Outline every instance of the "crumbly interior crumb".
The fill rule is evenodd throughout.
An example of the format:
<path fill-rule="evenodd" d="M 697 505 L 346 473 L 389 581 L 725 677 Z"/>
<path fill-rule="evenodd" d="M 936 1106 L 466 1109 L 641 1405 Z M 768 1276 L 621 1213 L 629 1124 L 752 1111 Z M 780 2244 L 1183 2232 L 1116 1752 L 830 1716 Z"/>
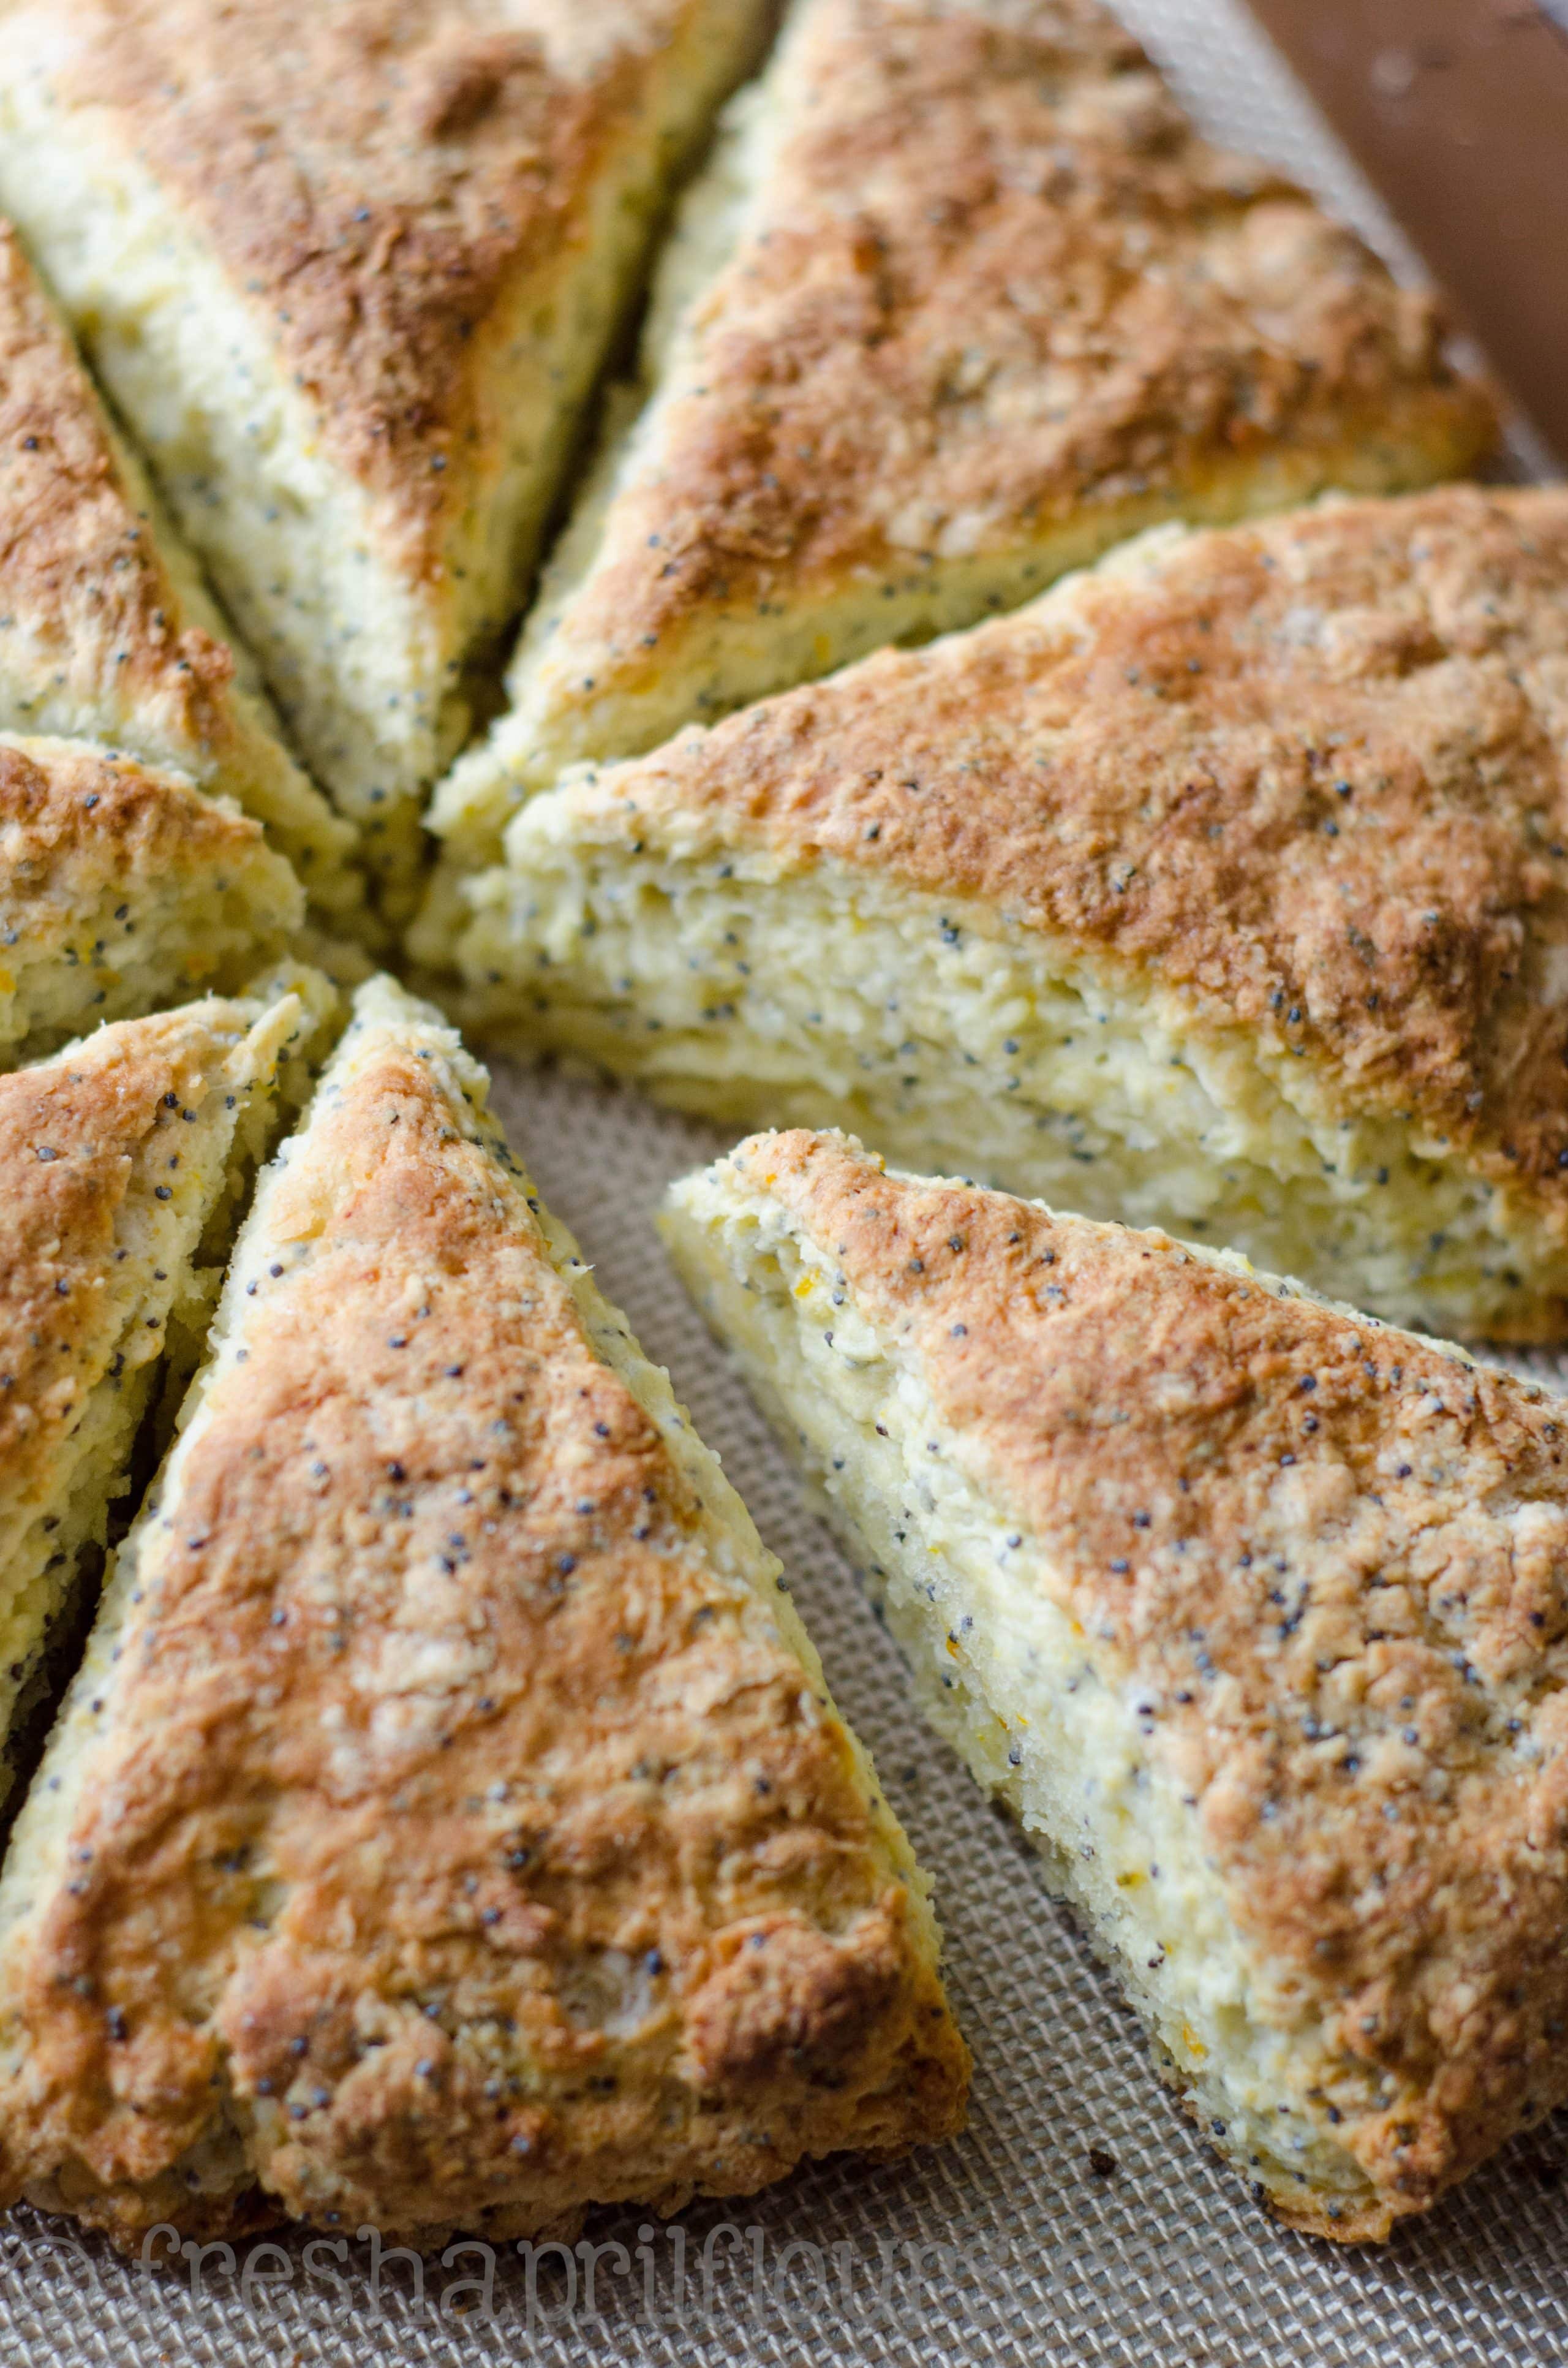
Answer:
<path fill-rule="evenodd" d="M 630 840 L 609 797 L 587 784 L 539 798 L 510 826 L 507 862 L 475 882 L 460 952 L 476 1021 L 631 1075 L 663 1100 L 729 1124 L 842 1124 L 914 1169 L 971 1177 L 1101 1216 L 1234 1246 L 1262 1266 L 1420 1328 L 1479 1335 L 1518 1328 L 1530 1304 L 1568 1290 L 1568 1262 L 1547 1238 L 1534 1238 L 1455 1153 L 1394 1120 L 1327 1118 L 1295 1064 L 1272 1061 L 1242 1031 L 1199 1027 L 1171 995 L 1119 986 L 971 898 L 934 896 L 825 857 L 795 863 L 696 822 L 649 826 Z"/>

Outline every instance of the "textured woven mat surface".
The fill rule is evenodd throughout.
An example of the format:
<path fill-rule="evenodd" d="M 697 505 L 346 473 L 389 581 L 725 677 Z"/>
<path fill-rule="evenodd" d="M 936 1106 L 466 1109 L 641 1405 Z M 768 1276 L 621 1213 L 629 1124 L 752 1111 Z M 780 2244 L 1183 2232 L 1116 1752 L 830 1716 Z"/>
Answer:
<path fill-rule="evenodd" d="M 790 2362 L 1118 2363 L 1118 2368 L 1383 2368 L 1568 2362 L 1568 2115 L 1518 2143 L 1447 2206 L 1381 2251 L 1341 2252 L 1273 2229 L 1152 2074 L 1138 2031 L 1019 1842 L 909 1710 L 898 1661 L 735 1381 L 717 1359 L 664 1261 L 649 1220 L 666 1179 L 720 1146 L 716 1138 L 610 1089 L 556 1076 L 499 1073 L 496 1101 L 516 1145 L 687 1404 L 786 1565 L 843 1709 L 862 1735 L 937 1885 L 953 2002 L 977 2057 L 972 2123 L 959 2144 L 888 2170 L 830 2163 L 736 2207 L 692 2209 L 673 2227 L 608 2214 L 589 2231 L 597 2260 L 526 2259 L 472 2248 L 415 2271 L 349 2234 L 338 2253 L 298 2236 L 178 2260 L 153 2273 L 27 2212 L 0 2226 L 0 2362 L 133 2368 L 176 2361 L 238 2368 L 270 2361 L 331 2368 L 494 2359 L 781 2368 Z M 1124 0 L 1124 11 L 1217 135 L 1263 151 L 1318 187 L 1400 260 L 1399 236 L 1232 0 Z"/>

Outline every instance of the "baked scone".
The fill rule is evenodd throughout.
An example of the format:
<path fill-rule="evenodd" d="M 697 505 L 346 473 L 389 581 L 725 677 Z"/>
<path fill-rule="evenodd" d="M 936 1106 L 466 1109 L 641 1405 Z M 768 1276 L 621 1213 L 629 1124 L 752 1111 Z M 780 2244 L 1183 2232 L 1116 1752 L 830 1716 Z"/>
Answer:
<path fill-rule="evenodd" d="M 130 2246 L 160 2220 L 205 2232 L 262 2209 L 434 2243 L 444 2227 L 500 2236 L 573 2229 L 589 2201 L 749 2192 L 808 2156 L 850 2146 L 892 2155 L 960 2123 L 968 2060 L 943 1998 L 926 1889 L 863 1753 L 837 1718 L 778 1570 L 733 1491 L 484 1116 L 485 1077 L 432 1011 L 372 981 L 308 1118 L 260 1183 L 175 1449 L 124 1548 L 0 1882 L 0 2193 L 72 2211 Z"/>
<path fill-rule="evenodd" d="M 935 1726 L 1020 1818 L 1153 2033 L 1156 2057 L 1219 2148 L 1292 2225 L 1340 2239 L 1381 2237 L 1568 2094 L 1568 1404 L 1438 1341 L 1389 1328 L 1217 1253 L 950 1182 L 895 1176 L 842 1135 L 761 1136 L 673 1189 L 663 1224 L 676 1264 L 863 1563 Z"/>
<path fill-rule="evenodd" d="M 435 812 L 460 866 L 490 857 L 508 810 L 571 761 L 620 757 L 895 641 L 927 637 L 1016 605 L 1151 522 L 1251 515 L 1335 487 L 1386 492 L 1465 472 L 1494 434 L 1488 397 L 1450 372 L 1429 298 L 1398 289 L 1361 242 L 1269 170 L 1199 141 L 1133 39 L 1089 0 L 802 0 L 766 83 L 741 99 L 721 154 L 687 198 L 647 335 L 644 411 L 613 440 L 556 557 L 511 671 L 512 712 L 440 791 Z"/>
<path fill-rule="evenodd" d="M 248 662 L 231 642 L 187 552 L 159 508 L 140 463 L 121 440 L 9 223 L 0 222 L 0 731 L 96 741 L 160 768 L 175 767 L 208 792 L 231 798 L 265 826 L 271 843 L 290 859 L 323 918 L 352 926 L 363 902 L 363 882 L 348 862 L 354 836 L 283 747 Z"/>
<path fill-rule="evenodd" d="M 298 1058 L 331 1004 L 324 980 L 302 973 L 277 976 L 248 996 L 208 999 L 163 1015 L 106 1026 L 42 1065 L 0 1077 L 0 1797 L 13 1781 L 8 1747 L 51 1625 L 105 1539 L 110 1503 L 130 1486 L 130 1454 L 156 1380 L 204 1332 L 243 1187 L 270 1139 L 280 1063 Z"/>
<path fill-rule="evenodd" d="M 762 0 L 12 0 L 0 16 L 0 199 L 18 221 L 268 680 L 316 776 L 360 826 L 395 907 L 418 852 L 418 798 L 466 729 L 465 673 L 515 611 L 580 411 L 676 171 L 759 38 Z"/>
<path fill-rule="evenodd" d="M 1568 488 L 1328 504 L 1253 528 L 1153 534 L 1020 613 L 912 655 L 883 655 L 622 767 L 580 776 L 520 812 L 460 949 L 480 1016 L 540 1042 L 584 1052 L 686 1107 L 745 1123 L 844 1123 L 907 1166 L 969 1175 L 1108 1216 L 1221 1241 L 1340 1297 L 1427 1328 L 1527 1338 L 1568 1333 Z"/>
<path fill-rule="evenodd" d="M 304 895 L 291 867 L 265 843 L 261 825 L 228 803 L 201 795 L 186 779 L 81 742 L 0 735 L 0 1069 L 41 1057 L 98 1022 L 143 1014 L 199 990 L 232 992 L 281 951 L 304 920 Z"/>

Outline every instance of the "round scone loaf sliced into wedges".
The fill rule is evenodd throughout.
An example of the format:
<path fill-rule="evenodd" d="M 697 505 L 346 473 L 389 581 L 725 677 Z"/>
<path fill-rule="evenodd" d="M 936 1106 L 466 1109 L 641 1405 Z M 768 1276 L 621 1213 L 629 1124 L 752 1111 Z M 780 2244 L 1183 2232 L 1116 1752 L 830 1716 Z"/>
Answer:
<path fill-rule="evenodd" d="M 454 877 L 495 859 L 507 814 L 572 762 L 621 757 L 894 642 L 923 640 L 1022 602 L 1131 534 L 1171 518 L 1224 520 L 1279 508 L 1332 487 L 1386 494 L 1471 469 L 1495 434 L 1490 396 L 1449 368 L 1431 298 L 1399 288 L 1362 242 L 1268 168 L 1200 141 L 1133 38 L 1093 0 L 801 0 L 767 76 L 739 99 L 713 161 L 685 199 L 654 297 L 641 367 L 646 406 L 614 405 L 608 441 L 551 564 L 510 672 L 511 711 L 441 786 L 432 816 L 449 850 L 419 942 L 422 960 L 447 959 Z"/>
<path fill-rule="evenodd" d="M 1219 2149 L 1291 2225 L 1344 2241 L 1385 2237 L 1568 2094 L 1568 1402 L 1434 1339 L 1393 1329 L 1221 1254 L 960 1184 L 892 1174 L 849 1138 L 805 1132 L 758 1137 L 671 1190 L 663 1228 L 678 1268 L 867 1574 L 933 1724 L 1020 1820 L 1152 2032 L 1157 2060 Z"/>
<path fill-rule="evenodd" d="M 376 0 L 352 6 L 273 0 L 262 10 L 226 0 L 18 0 L 0 13 L 0 200 L 19 223 L 264 674 L 313 773 L 354 822 L 392 917 L 412 895 L 420 858 L 419 803 L 467 731 L 471 680 L 517 612 L 586 399 L 676 175 L 761 40 L 766 0 Z"/>
<path fill-rule="evenodd" d="M 318 917 L 328 926 L 364 928 L 364 882 L 352 865 L 353 832 L 306 778 L 283 745 L 250 662 L 219 616 L 190 555 L 159 505 L 140 462 L 121 439 L 10 224 L 0 220 L 0 731 L 86 740 L 159 769 L 173 768 L 211 795 L 230 799 L 265 827 L 270 844 L 294 866 Z"/>
<path fill-rule="evenodd" d="M 267 845 L 261 825 L 228 803 L 202 795 L 187 780 L 85 743 L 0 735 L 0 1069 L 42 1057 L 98 1022 L 142 1015 L 176 1002 L 197 989 L 232 993 L 282 951 L 305 920 L 305 896 L 290 864 Z"/>
<path fill-rule="evenodd" d="M 576 774 L 515 816 L 505 862 L 478 882 L 459 951 L 477 1024 L 603 1062 L 683 1107 L 741 1124 L 846 1124 L 896 1159 L 1240 1248 L 1260 1264 L 1416 1327 L 1526 1340 L 1568 1335 L 1568 491 L 1449 488 L 1388 501 L 1331 502 L 1249 528 L 1148 535 L 1023 611 L 911 654 L 887 653 L 622 766 Z"/>
<path fill-rule="evenodd" d="M 960 2124 L 969 2063 L 943 1996 L 928 1891 L 864 1754 L 836 1714 L 779 1571 L 716 1464 L 484 1115 L 485 1077 L 431 1010 L 381 980 L 366 985 L 304 1125 L 262 1178 L 172 1452 L 119 1557 L 85 1661 L 17 1825 L 0 1885 L 0 2189 L 104 2226 L 128 2247 L 158 2223 L 217 2231 L 263 2209 L 435 2243 L 447 2228 L 501 2236 L 572 2229 L 589 2203 L 748 2193 L 807 2157 L 849 2146 L 891 2156 Z"/>
<path fill-rule="evenodd" d="M 245 1190 L 332 1013 L 335 997 L 320 975 L 294 968 L 258 982 L 252 993 L 105 1027 L 43 1064 L 0 1077 L 0 1797 L 11 1781 L 9 1751 L 52 1625 L 105 1543 L 111 1504 L 131 1486 L 131 1453 L 155 1385 L 171 1366 L 194 1361 Z"/>

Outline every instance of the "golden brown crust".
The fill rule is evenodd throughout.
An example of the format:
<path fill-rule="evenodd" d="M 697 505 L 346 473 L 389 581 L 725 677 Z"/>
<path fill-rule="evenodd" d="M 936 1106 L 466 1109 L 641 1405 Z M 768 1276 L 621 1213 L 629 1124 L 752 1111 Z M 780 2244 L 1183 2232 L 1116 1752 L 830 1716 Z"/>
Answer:
<path fill-rule="evenodd" d="M 413 2231 L 452 2225 L 529 2233 L 574 2218 L 590 2200 L 749 2192 L 807 2154 L 851 2145 L 898 2150 L 959 2123 L 968 2062 L 855 1778 L 847 1740 L 750 1589 L 722 1575 L 699 1538 L 699 1509 L 654 1424 L 598 1357 L 501 1157 L 458 1131 L 448 1098 L 413 1049 L 389 1042 L 297 1144 L 267 1230 L 278 1252 L 244 1300 L 246 1360 L 213 1383 L 158 1537 L 142 1554 L 110 1708 L 72 1826 L 71 1873 L 43 1906 L 17 1986 L 28 2056 L 0 2112 L 8 2191 L 39 2178 L 124 2240 L 165 2215 L 220 2226 L 240 2198 L 187 2199 L 175 2163 L 230 2096 L 259 2183 L 292 2213 Z"/>
<path fill-rule="evenodd" d="M 70 103 L 102 115 L 193 216 L 234 283 L 261 313 L 286 369 L 320 411 L 323 435 L 338 461 L 382 498 L 408 537 L 412 565 L 436 566 L 449 517 L 471 496 L 468 458 L 482 429 L 479 358 L 496 306 L 521 277 L 538 277 L 546 302 L 552 268 L 582 234 L 585 196 L 642 103 L 649 63 L 682 18 L 681 0 L 588 0 L 563 11 L 520 0 L 355 0 L 329 7 L 287 0 L 71 0 L 72 55 L 59 85 Z"/>
<path fill-rule="evenodd" d="M 1562 1236 L 1568 1224 L 1568 491 L 1454 488 L 1388 502 L 1340 503 L 1154 548 L 1145 570 L 1084 576 L 1029 610 L 915 654 L 882 654 L 826 684 L 785 695 L 604 777 L 590 801 L 626 803 L 627 826 L 699 812 L 803 861 L 821 854 L 878 870 L 935 894 L 981 900 L 1043 933 L 1064 959 L 1184 1000 L 1215 1029 L 1241 1028 L 1336 1112 L 1407 1113 Z"/>
<path fill-rule="evenodd" d="M 103 753 L 85 744 L 39 740 L 22 747 L 0 740 L 0 928 L 17 926 L 22 907 L 32 903 L 90 914 L 105 892 L 114 888 L 136 902 L 183 875 L 211 881 L 216 893 L 236 870 L 252 868 L 266 841 L 259 823 L 204 796 L 179 777 Z M 302 918 L 302 899 L 279 858 L 274 865 L 273 887 L 279 928 Z M 200 949 L 193 946 L 193 976 L 199 973 Z"/>
<path fill-rule="evenodd" d="M 145 1144 L 159 1130 L 178 1143 L 181 1110 L 199 1104 L 213 1070 L 249 1022 L 234 1005 L 214 1000 L 185 1010 L 106 1027 L 46 1064 L 0 1077 L 0 1491 L 10 1497 L 27 1493 L 80 1417 L 84 1397 L 104 1374 L 126 1319 L 122 1302 L 111 1288 L 117 1223 Z"/>
<path fill-rule="evenodd" d="M 717 609 L 749 617 L 859 580 L 868 598 L 929 567 L 1016 549 L 1103 510 L 1102 549 L 1140 498 L 1190 500 L 1250 461 L 1278 472 L 1298 496 L 1351 475 L 1369 489 L 1426 481 L 1471 466 L 1495 434 L 1489 397 L 1447 368 L 1432 300 L 1399 288 L 1360 241 L 1267 168 L 1199 142 L 1132 39 L 1092 0 L 1035 0 L 1006 7 L 967 0 L 836 0 L 813 9 L 796 33 L 778 102 L 790 122 L 767 164 L 766 205 L 703 301 L 653 459 L 618 494 L 610 552 L 570 605 L 572 640 L 629 677 L 660 668 L 680 627 Z"/>
<path fill-rule="evenodd" d="M 1330 2121 L 1377 2191 L 1358 2218 L 1331 2217 L 1322 2196 L 1276 2200 L 1296 2224 L 1339 2238 L 1384 2234 L 1568 2093 L 1568 1406 L 1530 1384 L 1406 1334 L 1215 1265 L 1165 1239 L 1060 1216 L 994 1192 L 891 1178 L 841 1136 L 756 1137 L 734 1156 L 838 1262 L 859 1304 L 915 1361 L 971 1473 L 1046 1546 L 1059 1599 L 1146 1704 L 1150 1748 L 1195 1803 L 1205 1849 L 1247 1941 L 1317 2008 L 1333 2071 L 1306 2106 Z"/>
<path fill-rule="evenodd" d="M 199 627 L 187 625 L 156 548 L 148 516 L 128 491 L 101 404 L 62 325 L 40 289 L 11 225 L 0 221 L 0 657 L 6 636 L 25 636 L 31 664 L 54 659 L 86 705 L 112 714 L 138 703 L 155 708 L 165 735 L 220 759 L 235 736 L 228 699 L 234 668 L 231 651 Z"/>

